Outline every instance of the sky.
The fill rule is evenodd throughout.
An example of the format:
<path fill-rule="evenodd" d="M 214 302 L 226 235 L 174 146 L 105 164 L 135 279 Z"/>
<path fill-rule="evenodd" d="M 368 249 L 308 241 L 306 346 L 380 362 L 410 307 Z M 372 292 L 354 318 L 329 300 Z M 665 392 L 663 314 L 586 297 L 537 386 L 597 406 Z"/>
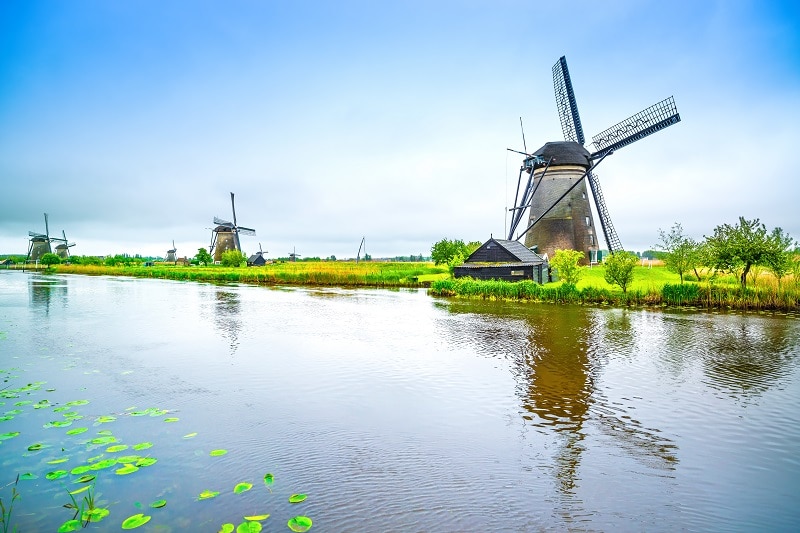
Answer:
<path fill-rule="evenodd" d="M 566 55 L 586 139 L 668 96 L 674 96 L 682 122 L 617 151 L 596 170 L 614 226 L 626 250 L 643 251 L 659 243 L 659 232 L 679 222 L 687 235 L 700 239 L 721 224 L 757 218 L 800 239 L 800 188 L 796 164 L 800 120 L 800 3 L 767 0 L 585 1 L 321 1 L 3 0 L 0 4 L 0 254 L 27 253 L 28 231 L 44 232 L 44 212 L 48 213 L 51 236 L 65 231 L 76 255 L 138 254 L 163 257 L 174 241 L 181 258 L 210 245 L 213 216 L 231 220 L 230 191 L 235 193 L 237 222 L 258 232 L 241 238 L 244 253 L 251 254 L 261 245 L 267 256 L 355 257 L 363 237 L 372 257 L 429 254 L 432 244 L 443 238 L 481 241 L 505 235 L 522 157 L 506 149 L 522 150 L 521 117 L 529 150 L 563 138 L 555 103 L 551 67 Z"/>

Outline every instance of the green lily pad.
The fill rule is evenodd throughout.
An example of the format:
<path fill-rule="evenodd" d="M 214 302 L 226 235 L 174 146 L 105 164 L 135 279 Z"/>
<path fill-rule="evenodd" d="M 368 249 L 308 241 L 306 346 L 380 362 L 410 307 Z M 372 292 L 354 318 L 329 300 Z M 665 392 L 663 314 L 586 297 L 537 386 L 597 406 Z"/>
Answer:
<path fill-rule="evenodd" d="M 287 526 L 294 532 L 298 533 L 302 533 L 308 531 L 312 526 L 312 520 L 305 516 L 296 516 L 288 521 Z"/>
<path fill-rule="evenodd" d="M 79 428 L 74 428 L 67 431 L 66 434 L 69 435 L 77 435 L 85 432 L 89 429 L 85 427 L 77 427 Z"/>
<path fill-rule="evenodd" d="M 139 470 L 139 468 L 133 464 L 127 463 L 122 467 L 116 470 L 114 474 L 121 475 L 125 475 L 133 473 Z"/>
<path fill-rule="evenodd" d="M 58 470 L 56 471 L 48 472 L 45 477 L 49 480 L 53 480 L 58 479 L 64 477 L 68 475 L 68 472 L 64 470 Z"/>
<path fill-rule="evenodd" d="M 60 458 L 54 459 L 50 461 L 47 461 L 47 464 L 60 464 L 68 461 L 70 459 L 67 457 L 64 457 Z"/>
<path fill-rule="evenodd" d="M 82 524 L 80 520 L 72 519 L 74 520 L 69 520 L 62 524 L 57 531 L 59 533 L 68 533 L 80 530 L 82 528 Z"/>
<path fill-rule="evenodd" d="M 8 415 L 2 415 L 4 416 L 0 416 L 0 422 L 5 421 L 11 420 L 15 417 L 14 416 Z"/>
<path fill-rule="evenodd" d="M 100 430 L 96 433 L 98 433 L 98 435 L 109 436 L 113 434 L 114 433 L 110 430 Z"/>
<path fill-rule="evenodd" d="M 261 515 L 245 516 L 244 519 L 250 521 L 260 521 L 269 518 L 270 514 L 263 514 Z"/>
<path fill-rule="evenodd" d="M 147 458 L 140 458 L 135 462 L 135 466 L 140 467 L 145 467 L 150 466 L 156 463 L 158 459 L 150 457 L 145 457 Z"/>
<path fill-rule="evenodd" d="M 228 453 L 227 450 L 223 449 L 215 449 L 210 452 L 210 456 L 222 456 Z"/>
<path fill-rule="evenodd" d="M 47 423 L 43 425 L 44 428 L 59 427 L 66 427 L 71 425 L 72 424 L 72 420 L 62 420 L 58 421 L 52 421 Z"/>
<path fill-rule="evenodd" d="M 141 456 L 137 455 L 128 455 L 124 456 L 121 456 L 117 458 L 117 462 L 122 463 L 134 463 L 140 459 L 141 459 Z"/>
<path fill-rule="evenodd" d="M 189 439 L 194 437 L 197 436 L 198 433 L 197 432 L 193 432 L 183 436 L 184 439 Z"/>
<path fill-rule="evenodd" d="M 262 526 L 260 522 L 254 521 L 245 521 L 238 525 L 236 529 L 236 533 L 257 533 L 262 530 Z"/>
<path fill-rule="evenodd" d="M 86 462 L 89 463 L 94 463 L 100 460 L 104 457 L 105 454 L 102 454 L 88 458 Z"/>
<path fill-rule="evenodd" d="M 71 470 L 70 473 L 74 475 L 81 475 L 91 470 L 91 466 L 87 465 L 79 465 Z"/>
<path fill-rule="evenodd" d="M 231 523 L 226 523 L 221 526 L 219 532 L 217 533 L 233 533 L 235 526 Z"/>
<path fill-rule="evenodd" d="M 77 483 L 87 483 L 92 481 L 97 477 L 94 475 L 88 474 L 80 476 L 80 477 L 74 481 Z"/>
<path fill-rule="evenodd" d="M 19 479 L 24 480 L 28 480 L 37 479 L 38 477 L 39 476 L 33 473 L 27 472 L 28 473 L 24 473 L 19 476 Z"/>
<path fill-rule="evenodd" d="M 102 460 L 92 464 L 90 468 L 92 470 L 99 470 L 103 469 L 108 468 L 116 464 L 117 464 L 117 459 L 112 458 L 103 460 Z"/>
<path fill-rule="evenodd" d="M 215 491 L 205 490 L 199 494 L 198 500 L 203 500 L 213 498 L 219 495 L 219 491 Z"/>
<path fill-rule="evenodd" d="M 20 401 L 13 404 L 16 406 L 22 406 L 27 405 L 33 403 L 32 401 L 28 400 L 23 400 L 25 401 Z"/>
<path fill-rule="evenodd" d="M 307 494 L 292 494 L 289 498 L 289 502 L 292 503 L 299 503 L 303 501 L 307 498 Z"/>
<path fill-rule="evenodd" d="M 89 444 L 100 445 L 113 444 L 119 440 L 113 436 L 101 436 L 103 437 L 98 437 L 91 440 Z"/>
<path fill-rule="evenodd" d="M 21 433 L 17 432 L 9 432 L 7 433 L 0 434 L 0 441 L 7 440 L 17 436 Z"/>
<path fill-rule="evenodd" d="M 65 406 L 69 407 L 76 406 L 85 405 L 89 403 L 89 400 L 77 400 L 71 401 L 66 403 Z"/>
<path fill-rule="evenodd" d="M 133 449 L 138 451 L 151 448 L 154 445 L 150 442 L 144 442 L 133 445 Z"/>
<path fill-rule="evenodd" d="M 179 421 L 179 418 L 175 417 L 164 418 L 164 422 L 169 422 L 167 423 L 175 422 Z"/>
<path fill-rule="evenodd" d="M 234 489 L 234 493 L 237 494 L 248 491 L 252 488 L 252 483 L 245 482 L 241 482 L 236 485 Z"/>
<path fill-rule="evenodd" d="M 94 523 L 99 522 L 107 516 L 111 512 L 105 508 L 94 508 L 83 512 L 82 517 L 83 521 L 88 522 L 92 522 Z"/>
<path fill-rule="evenodd" d="M 122 524 L 122 529 L 127 530 L 137 528 L 141 526 L 150 521 L 151 517 L 140 513 L 139 514 L 133 515 L 125 519 Z"/>
<path fill-rule="evenodd" d="M 98 423 L 109 423 L 117 420 L 115 416 L 105 415 L 107 416 L 101 416 L 96 419 L 97 424 Z"/>
<path fill-rule="evenodd" d="M 48 445 L 40 443 L 36 443 L 29 446 L 27 447 L 28 451 L 38 451 L 45 448 L 50 447 L 50 445 Z"/>
<path fill-rule="evenodd" d="M 270 473 L 266 473 L 264 477 L 264 484 L 268 486 L 273 484 L 274 482 L 274 475 Z"/>
<path fill-rule="evenodd" d="M 167 503 L 168 502 L 164 499 L 153 501 L 150 505 L 151 508 L 163 508 Z"/>
<path fill-rule="evenodd" d="M 54 412 L 61 412 L 69 410 L 69 407 L 65 406 L 61 406 L 53 409 Z"/>
<path fill-rule="evenodd" d="M 105 452 L 112 453 L 113 453 L 126 450 L 130 446 L 122 444 L 118 444 L 120 445 L 113 445 L 107 448 Z"/>

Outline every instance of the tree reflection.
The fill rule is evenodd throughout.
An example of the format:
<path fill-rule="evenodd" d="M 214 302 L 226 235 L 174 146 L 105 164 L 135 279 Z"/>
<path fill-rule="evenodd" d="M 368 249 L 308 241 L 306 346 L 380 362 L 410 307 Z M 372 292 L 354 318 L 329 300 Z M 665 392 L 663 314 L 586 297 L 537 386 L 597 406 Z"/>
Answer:
<path fill-rule="evenodd" d="M 28 281 L 30 303 L 32 307 L 44 309 L 45 314 L 49 314 L 50 307 L 51 303 L 59 303 L 66 306 L 67 300 L 67 281 L 62 278 L 45 277 L 37 275 L 32 275 Z"/>

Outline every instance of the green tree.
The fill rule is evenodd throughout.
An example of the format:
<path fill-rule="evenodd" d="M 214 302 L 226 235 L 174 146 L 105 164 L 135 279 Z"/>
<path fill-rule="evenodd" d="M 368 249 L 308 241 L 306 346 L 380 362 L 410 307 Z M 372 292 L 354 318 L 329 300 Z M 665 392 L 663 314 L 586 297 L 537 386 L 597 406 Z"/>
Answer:
<path fill-rule="evenodd" d="M 697 275 L 696 268 L 699 264 L 700 259 L 699 244 L 691 238 L 684 235 L 681 224 L 675 222 L 668 234 L 659 228 L 659 235 L 661 240 L 657 247 L 665 252 L 664 259 L 665 265 L 667 269 L 678 274 L 683 284 L 685 273 L 693 269 Z"/>
<path fill-rule="evenodd" d="M 607 283 L 614 285 L 619 285 L 625 294 L 628 287 L 632 281 L 634 276 L 633 271 L 639 260 L 637 256 L 629 252 L 621 251 L 610 255 L 605 260 L 603 264 L 605 268 L 604 278 Z"/>
<path fill-rule="evenodd" d="M 778 281 L 778 287 L 781 288 L 781 281 L 784 276 L 793 270 L 794 254 L 793 248 L 796 244 L 793 238 L 789 235 L 783 232 L 782 228 L 776 227 L 769 236 L 770 249 L 764 260 L 765 266 L 774 274 Z"/>
<path fill-rule="evenodd" d="M 549 261 L 551 267 L 557 271 L 559 277 L 565 285 L 575 286 L 579 280 L 583 272 L 583 267 L 579 266 L 579 261 L 585 257 L 585 253 L 581 251 L 565 249 L 557 249 Z"/>
<path fill-rule="evenodd" d="M 204 248 L 199 248 L 195 258 L 198 262 L 206 266 L 212 262 L 212 258 L 208 251 Z"/>
<path fill-rule="evenodd" d="M 742 288 L 746 287 L 747 276 L 753 265 L 764 265 L 774 246 L 770 241 L 770 237 L 763 223 L 756 219 L 749 221 L 743 217 L 739 217 L 739 223 L 734 226 L 724 224 L 716 227 L 712 236 L 706 238 L 709 256 L 715 269 L 734 273 L 739 277 Z"/>
<path fill-rule="evenodd" d="M 222 253 L 221 258 L 221 265 L 228 267 L 240 267 L 241 265 L 246 259 L 242 253 L 238 250 L 234 249 L 232 250 L 228 250 Z"/>
<path fill-rule="evenodd" d="M 57 254 L 53 253 L 45 253 L 40 260 L 41 263 L 49 267 L 53 265 L 61 264 L 61 258 Z"/>
<path fill-rule="evenodd" d="M 451 240 L 445 238 L 434 244 L 431 249 L 431 255 L 432 259 L 436 265 L 443 264 L 450 264 L 456 256 L 460 254 L 462 256 L 462 260 L 470 255 L 471 252 L 466 244 L 461 239 Z"/>

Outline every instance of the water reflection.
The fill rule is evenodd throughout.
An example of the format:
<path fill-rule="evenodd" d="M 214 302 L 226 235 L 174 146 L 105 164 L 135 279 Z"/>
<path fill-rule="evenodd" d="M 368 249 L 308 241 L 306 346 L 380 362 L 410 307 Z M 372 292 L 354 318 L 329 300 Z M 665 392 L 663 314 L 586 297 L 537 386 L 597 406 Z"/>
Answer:
<path fill-rule="evenodd" d="M 579 484 L 581 456 L 588 446 L 601 447 L 600 443 L 588 445 L 586 440 L 598 437 L 597 430 L 627 454 L 650 467 L 663 472 L 674 470 L 677 460 L 677 445 L 656 428 L 647 427 L 631 414 L 634 407 L 623 402 L 609 400 L 597 385 L 605 365 L 610 359 L 629 358 L 636 354 L 637 334 L 628 311 L 590 309 L 574 306 L 526 306 L 484 304 L 473 302 L 451 302 L 449 309 L 452 314 L 470 313 L 462 320 L 449 320 L 445 322 L 450 342 L 460 338 L 478 352 L 509 360 L 515 376 L 524 419 L 544 434 L 553 436 L 556 441 L 553 468 L 558 490 L 562 495 L 573 497 Z M 613 346 L 613 353 L 606 352 L 603 346 Z"/>
<path fill-rule="evenodd" d="M 234 355 L 239 345 L 239 336 L 242 325 L 240 314 L 241 308 L 239 294 L 232 289 L 223 287 L 217 287 L 215 294 L 215 316 L 214 323 L 216 328 L 229 343 L 230 349 L 230 354 Z"/>
<path fill-rule="evenodd" d="M 67 280 L 62 277 L 47 277 L 33 274 L 28 280 L 29 298 L 32 307 L 44 309 L 45 314 L 49 314 L 50 307 L 51 303 L 58 303 L 65 307 L 67 304 Z"/>

